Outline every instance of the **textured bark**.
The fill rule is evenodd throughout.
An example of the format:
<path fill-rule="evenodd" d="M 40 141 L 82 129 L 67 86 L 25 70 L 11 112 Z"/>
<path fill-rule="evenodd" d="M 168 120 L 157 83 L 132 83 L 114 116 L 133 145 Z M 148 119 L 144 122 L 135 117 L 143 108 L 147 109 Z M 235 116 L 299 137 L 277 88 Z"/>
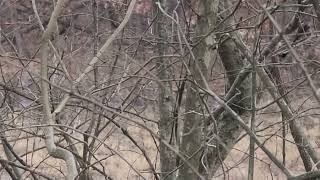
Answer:
<path fill-rule="evenodd" d="M 206 172 L 209 180 L 212 176 L 221 165 L 223 161 L 229 153 L 231 149 L 235 144 L 243 129 L 238 125 L 237 121 L 228 114 L 224 112 L 218 117 L 216 117 L 217 121 L 217 127 L 214 128 L 213 133 L 217 135 L 220 139 L 214 139 L 215 142 L 208 142 L 211 144 L 216 144 L 216 147 L 212 147 L 208 148 L 206 154 L 203 155 L 206 159 L 207 165 L 206 169 L 210 172 Z M 237 76 L 240 72 L 247 64 L 247 63 L 243 55 L 239 50 L 236 44 L 231 38 L 223 36 L 217 36 L 215 40 L 219 41 L 218 52 L 227 75 L 228 82 L 227 87 L 229 88 L 235 81 Z M 241 116 L 247 123 L 250 115 L 250 111 L 246 111 L 251 108 L 251 79 L 249 75 L 237 88 L 239 92 L 232 99 L 232 104 L 229 104 L 230 107 Z M 203 5 L 207 8 L 212 8 L 207 10 L 207 12 L 213 12 L 218 13 L 218 8 L 216 3 L 214 7 L 208 6 L 208 3 Z M 211 27 L 215 27 L 218 22 L 211 18 L 213 17 L 209 17 L 208 21 Z M 226 27 L 230 24 L 232 24 L 232 17 L 221 24 L 222 28 Z M 219 6 L 223 7 L 221 10 L 229 8 L 228 7 L 227 1 L 220 1 Z M 205 170 L 202 166 L 201 169 L 203 174 Z"/>
<path fill-rule="evenodd" d="M 221 162 L 226 158 L 231 149 L 235 144 L 240 134 L 243 130 L 238 124 L 230 115 L 226 113 L 222 113 L 217 122 L 218 126 L 216 132 L 220 139 L 226 147 L 223 147 L 218 141 L 218 148 L 212 148 L 208 155 L 208 160 L 209 166 L 212 171 L 211 174 L 212 174 L 221 166 Z M 241 53 L 237 50 L 236 46 L 232 40 L 228 39 L 221 44 L 220 45 L 218 50 L 224 66 L 227 72 L 227 76 L 229 81 L 229 86 L 233 83 L 237 74 L 238 74 L 245 64 L 244 60 Z M 238 91 L 242 93 L 238 95 L 233 99 L 234 104 L 230 105 L 235 112 L 244 117 L 243 119 L 248 121 L 249 116 L 249 112 L 244 109 L 250 109 L 250 91 L 251 93 L 250 84 L 250 78 L 248 78 L 238 87 Z"/>
<path fill-rule="evenodd" d="M 189 160 L 192 165 L 199 167 L 201 173 L 209 180 L 230 151 L 231 147 L 234 145 L 242 130 L 235 119 L 232 118 L 229 114 L 225 113 L 218 117 L 217 126 L 212 130 L 211 134 L 206 134 L 206 129 L 204 129 L 203 116 L 199 115 L 202 109 L 198 93 L 198 86 L 204 89 L 209 88 L 206 81 L 207 72 L 204 58 L 213 37 L 209 35 L 206 41 L 202 39 L 193 50 L 195 59 L 191 63 L 190 70 L 192 74 L 192 79 L 196 82 L 188 87 L 187 93 L 186 114 L 184 122 L 183 134 L 181 144 L 181 151 Z M 228 83 L 228 87 L 230 87 L 246 63 L 243 56 L 232 39 L 221 37 L 217 37 L 217 40 L 223 39 L 219 45 L 218 52 L 227 73 Z M 212 1 L 210 0 L 205 0 L 200 2 L 197 31 L 199 37 L 207 33 L 217 25 L 217 18 L 218 8 L 220 3 L 219 0 Z M 251 94 L 251 82 L 250 78 L 246 78 L 238 88 L 240 94 L 233 98 L 233 102 L 237 102 L 231 106 L 235 111 L 241 115 L 245 114 L 245 109 L 249 109 L 251 104 L 250 96 Z M 179 172 L 178 180 L 186 179 L 197 179 L 196 175 L 188 168 L 183 165 Z M 209 135 L 209 139 L 216 141 L 207 143 L 214 144 L 217 142 L 216 147 L 202 146 L 202 145 L 206 144 L 204 137 Z M 218 135 L 219 139 L 210 138 L 210 135 L 214 136 Z M 204 154 L 201 156 L 200 151 Z M 221 3 L 225 3 L 223 0 Z"/>
<path fill-rule="evenodd" d="M 188 160 L 194 167 L 199 167 L 200 162 L 201 148 L 202 143 L 204 139 L 202 135 L 204 117 L 201 112 L 202 112 L 202 106 L 199 97 L 197 89 L 197 85 L 193 84 L 189 84 L 188 89 L 187 87 L 186 104 L 185 109 L 186 113 L 183 126 L 183 130 L 180 151 Z M 197 175 L 187 166 L 184 165 L 180 168 L 179 173 L 178 180 L 192 180 L 197 178 Z M 201 70 L 205 77 L 207 73 L 207 69 L 204 63 L 202 57 L 206 49 L 206 47 L 202 44 L 197 47 L 195 54 L 196 57 L 201 58 L 195 60 L 202 64 Z M 190 62 L 190 69 L 192 73 L 193 78 L 198 82 L 200 81 L 200 77 L 199 73 L 195 69 L 195 62 Z M 200 83 L 200 87 L 204 85 Z"/>
<path fill-rule="evenodd" d="M 159 130 L 160 138 L 168 143 L 175 148 L 176 142 L 175 126 L 177 126 L 176 122 L 174 121 L 173 114 L 172 88 L 169 81 L 164 81 L 159 84 L 159 115 L 160 113 Z M 176 167 L 176 154 L 172 151 L 160 140 L 160 155 L 161 175 L 161 179 L 172 180 L 176 180 L 176 173 L 172 171 L 174 171 Z M 170 75 L 169 58 L 164 57 L 168 51 L 168 46 L 163 43 L 157 43 L 157 49 L 159 57 L 157 61 L 158 69 L 158 78 L 161 80 L 169 79 Z M 168 21 L 164 14 L 158 8 L 157 6 L 156 10 L 158 14 L 157 22 L 155 24 L 155 33 L 160 40 L 165 40 L 169 38 L 167 33 L 166 26 Z M 167 9 L 168 11 L 166 0 L 161 1 L 161 5 L 167 13 Z"/>
<path fill-rule="evenodd" d="M 202 150 L 202 145 L 205 141 L 204 134 L 205 117 L 202 115 L 203 109 L 204 109 L 198 92 L 199 86 L 202 88 L 207 88 L 203 79 L 207 80 L 207 69 L 205 61 L 205 53 L 208 51 L 206 41 L 202 40 L 193 50 L 193 52 L 195 59 L 192 59 L 190 63 L 189 70 L 190 70 L 192 79 L 194 83 L 189 84 L 187 88 L 186 100 L 186 104 L 185 109 L 186 113 L 183 126 L 182 138 L 181 140 L 180 151 L 188 160 L 194 167 L 199 167 Z M 201 6 L 196 32 L 199 36 L 204 34 L 208 32 L 209 27 L 207 22 L 208 14 L 207 9 Z M 188 167 L 184 164 L 179 170 L 178 180 L 192 180 L 197 179 L 197 175 Z M 204 0 L 204 4 L 211 5 L 213 1 L 212 2 Z"/>

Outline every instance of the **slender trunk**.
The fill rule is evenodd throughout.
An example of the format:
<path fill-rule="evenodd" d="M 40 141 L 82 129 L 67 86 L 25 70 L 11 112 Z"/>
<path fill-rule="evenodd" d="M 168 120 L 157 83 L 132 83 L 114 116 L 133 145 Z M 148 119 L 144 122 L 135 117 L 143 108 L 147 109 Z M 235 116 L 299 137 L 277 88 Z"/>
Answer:
<path fill-rule="evenodd" d="M 49 100 L 49 94 L 48 73 L 48 69 L 49 47 L 49 39 L 53 36 L 57 29 L 57 19 L 60 14 L 65 6 L 66 1 L 62 0 L 59 0 L 50 18 L 47 28 L 44 33 L 43 36 L 41 47 L 39 51 L 42 57 L 41 58 L 41 96 L 42 96 L 41 100 L 43 107 L 43 111 L 44 115 L 42 123 L 44 125 L 48 125 L 43 128 L 44 136 L 45 141 L 48 152 L 52 157 L 64 160 L 67 166 L 67 171 L 68 169 L 66 180 L 73 180 L 77 175 L 76 161 L 75 160 L 73 154 L 69 151 L 56 146 L 54 139 L 54 128 L 50 125 L 54 124 L 55 115 L 51 112 L 51 104 Z"/>
<path fill-rule="evenodd" d="M 203 103 L 202 103 L 201 99 L 206 97 L 200 97 L 199 90 L 199 86 L 202 88 L 206 88 L 203 80 L 207 81 L 207 69 L 205 55 L 207 51 L 207 44 L 203 39 L 193 50 L 193 52 L 195 59 L 191 59 L 189 63 L 189 71 L 191 74 L 190 76 L 193 82 L 187 85 L 187 89 L 185 111 L 185 117 L 183 123 L 182 137 L 181 140 L 180 151 L 186 158 L 194 167 L 199 167 L 201 163 L 201 155 L 203 150 L 202 146 L 205 141 L 205 117 L 202 115 L 204 111 Z M 204 34 L 208 31 L 208 27 L 206 14 L 204 6 L 199 8 L 201 8 L 198 21 L 198 25 L 196 29 L 196 33 L 200 36 Z M 182 164 L 182 166 L 179 170 L 178 180 L 192 180 L 197 179 L 197 175 L 187 166 Z"/>
<path fill-rule="evenodd" d="M 159 131 L 161 139 L 167 142 L 174 147 L 176 146 L 176 140 L 175 128 L 177 125 L 173 117 L 173 102 L 172 89 L 171 85 L 169 81 L 164 81 L 159 83 L 159 112 L 160 116 L 159 127 Z M 168 32 L 166 28 L 168 20 L 165 16 L 160 10 L 158 6 L 155 8 L 158 17 L 155 23 L 155 33 L 161 42 L 157 43 L 157 49 L 159 57 L 157 61 L 158 69 L 158 78 L 161 80 L 169 79 L 170 75 L 169 59 L 164 57 L 168 51 L 168 45 L 161 43 L 168 39 Z M 160 157 L 161 175 L 161 179 L 172 180 L 176 180 L 176 172 L 174 172 L 176 165 L 176 156 L 161 140 L 160 145 Z M 167 10 L 166 1 L 161 1 L 161 6 L 166 12 Z"/>

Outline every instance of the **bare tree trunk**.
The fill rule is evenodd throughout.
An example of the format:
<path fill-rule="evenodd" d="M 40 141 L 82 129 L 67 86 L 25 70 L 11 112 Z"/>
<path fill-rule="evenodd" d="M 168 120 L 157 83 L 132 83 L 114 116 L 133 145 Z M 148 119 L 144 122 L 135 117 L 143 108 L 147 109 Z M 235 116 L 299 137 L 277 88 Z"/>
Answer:
<path fill-rule="evenodd" d="M 41 90 L 43 109 L 44 115 L 42 123 L 46 126 L 43 128 L 46 145 L 48 152 L 52 157 L 64 160 L 67 165 L 67 180 L 74 180 L 77 174 L 76 162 L 73 155 L 70 151 L 60 148 L 55 145 L 54 138 L 54 128 L 50 125 L 54 124 L 54 116 L 52 112 L 51 114 L 51 109 L 49 99 L 49 89 L 48 78 L 48 72 L 49 44 L 49 40 L 53 34 L 57 31 L 57 19 L 59 15 L 62 11 L 65 6 L 66 1 L 62 0 L 59 0 L 51 16 L 49 23 L 45 32 L 44 33 L 41 46 L 40 52 L 42 56 L 41 63 L 41 79 L 42 77 L 41 86 Z"/>
<path fill-rule="evenodd" d="M 229 113 L 224 112 L 219 116 L 216 115 L 216 126 L 213 130 L 213 132 L 218 138 L 213 139 L 215 142 L 208 142 L 216 145 L 216 147 L 212 147 L 208 148 L 207 153 L 203 155 L 206 157 L 208 175 L 208 179 L 212 178 L 213 175 L 222 164 L 222 163 L 229 153 L 231 149 L 237 141 L 240 134 L 243 130 L 233 118 L 228 114 Z M 235 81 L 237 76 L 240 72 L 247 64 L 247 63 L 242 53 L 238 50 L 237 46 L 234 41 L 230 37 L 226 36 L 219 36 L 219 34 L 216 38 L 217 41 L 220 41 L 218 47 L 218 52 L 227 75 L 228 82 L 227 87 L 230 88 Z M 239 92 L 233 95 L 232 100 L 229 104 L 230 107 L 241 116 L 243 116 L 243 118 L 247 123 L 250 116 L 250 111 L 246 111 L 251 108 L 251 78 L 247 77 L 237 88 Z M 203 6 L 207 8 L 207 14 L 217 14 L 219 9 L 221 8 L 221 12 L 225 9 L 229 8 L 228 5 L 229 1 L 223 1 L 217 2 L 212 1 L 211 4 L 203 2 Z M 211 17 L 207 17 L 211 28 L 216 27 L 217 23 L 215 19 Z M 222 25 L 221 24 L 222 28 L 227 27 L 233 22 L 232 18 L 234 17 L 229 17 Z M 201 168 L 202 173 L 204 173 L 205 169 Z M 225 30 L 224 28 L 219 30 Z"/>
<path fill-rule="evenodd" d="M 194 48 L 195 61 L 199 64 L 200 69 L 197 69 L 195 64 L 191 63 L 190 71 L 192 72 L 193 79 L 197 82 L 190 86 L 189 87 L 187 93 L 186 116 L 184 121 L 184 125 L 181 146 L 181 152 L 189 158 L 189 162 L 200 169 L 200 171 L 207 179 L 211 179 L 215 171 L 220 167 L 221 163 L 226 157 L 236 142 L 242 130 L 236 121 L 228 114 L 224 113 L 217 117 L 218 121 L 214 123 L 217 125 L 211 130 L 210 134 L 206 134 L 206 131 L 202 122 L 203 116 L 199 115 L 202 110 L 200 100 L 198 96 L 197 86 L 204 87 L 206 76 L 206 66 L 204 60 L 205 53 L 208 51 L 206 42 L 202 39 L 200 43 Z M 245 67 L 246 63 L 241 52 L 238 50 L 236 45 L 231 38 L 217 37 L 218 42 L 221 38 L 222 40 L 218 48 L 218 52 L 227 73 L 228 83 L 228 87 L 231 87 L 242 68 Z M 199 16 L 197 32 L 200 37 L 217 25 L 217 19 L 218 7 L 220 3 L 225 3 L 224 1 L 220 2 L 217 0 L 213 1 L 200 1 Z M 251 96 L 251 82 L 250 78 L 246 78 L 238 88 L 241 93 L 233 98 L 234 105 L 229 105 L 240 115 L 244 115 L 247 111 L 244 109 L 250 109 L 251 103 L 250 94 Z M 196 175 L 187 167 L 182 167 L 179 171 L 179 179 L 196 179 Z M 205 149 L 201 148 L 202 143 L 207 141 L 202 137 L 210 135 L 215 136 L 219 138 L 208 138 L 210 144 L 216 144 L 216 147 L 211 147 L 204 145 Z M 212 40 L 215 37 L 209 36 L 208 41 Z M 200 152 L 203 152 L 202 158 Z"/>
<path fill-rule="evenodd" d="M 203 109 L 198 90 L 198 85 L 193 83 L 188 85 L 187 90 L 185 112 L 186 114 L 183 123 L 183 129 L 181 143 L 180 147 L 180 151 L 186 158 L 194 167 L 199 167 L 200 163 L 200 158 L 202 150 L 201 145 L 204 140 L 203 135 L 203 130 L 204 122 L 203 124 L 205 118 L 202 114 Z M 183 165 L 179 170 L 178 180 L 192 180 L 197 179 L 198 176 L 187 166 Z M 201 63 L 201 68 L 202 72 L 206 77 L 207 73 L 207 69 L 204 62 L 203 55 L 207 47 L 202 43 L 196 49 L 195 56 L 199 58 L 195 60 Z M 191 59 L 190 66 L 190 70 L 192 73 L 193 79 L 197 82 L 202 82 L 199 73 L 195 67 L 195 62 Z M 204 86 L 201 83 L 200 86 Z"/>
<path fill-rule="evenodd" d="M 201 155 L 203 150 L 202 146 L 205 141 L 205 116 L 203 115 L 204 109 L 201 99 L 199 92 L 199 85 L 201 88 L 205 88 L 205 82 L 203 82 L 203 77 L 207 82 L 207 69 L 205 55 L 207 51 L 207 45 L 205 40 L 200 40 L 200 42 L 193 50 L 194 55 L 195 59 L 191 59 L 189 63 L 189 70 L 191 79 L 195 82 L 188 84 L 187 89 L 185 111 L 185 117 L 183 123 L 183 127 L 181 140 L 180 151 L 188 160 L 194 167 L 200 167 Z M 207 9 L 203 6 L 201 6 L 199 15 L 198 25 L 196 29 L 196 33 L 200 36 L 205 34 L 208 30 L 207 15 Z M 179 170 L 178 180 L 192 180 L 197 179 L 197 175 L 188 167 L 186 165 L 182 165 L 182 166 Z M 212 2 L 204 0 L 203 4 L 210 6 Z"/>
<path fill-rule="evenodd" d="M 177 124 L 173 117 L 173 100 L 172 89 L 171 85 L 169 81 L 164 81 L 159 83 L 159 115 L 160 113 L 159 131 L 161 139 L 167 142 L 174 147 L 176 147 L 177 135 L 176 137 L 175 131 Z M 168 38 L 168 31 L 166 28 L 168 21 L 164 14 L 160 10 L 158 6 L 164 7 L 164 9 L 167 13 L 167 4 L 165 0 L 155 7 L 158 16 L 157 21 L 155 24 L 155 33 L 159 41 L 163 41 L 157 44 L 157 49 L 159 57 L 157 61 L 158 69 L 158 78 L 161 80 L 170 79 L 170 73 L 169 58 L 164 57 L 168 52 L 168 46 L 164 43 Z M 161 175 L 161 179 L 172 180 L 176 180 L 176 172 L 174 172 L 176 165 L 176 154 L 172 151 L 160 140 L 160 157 Z"/>

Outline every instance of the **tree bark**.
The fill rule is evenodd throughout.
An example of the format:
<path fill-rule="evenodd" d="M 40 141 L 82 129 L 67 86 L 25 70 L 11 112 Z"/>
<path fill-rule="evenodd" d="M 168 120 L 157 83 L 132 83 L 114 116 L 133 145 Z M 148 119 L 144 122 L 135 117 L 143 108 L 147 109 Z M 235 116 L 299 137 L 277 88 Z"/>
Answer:
<path fill-rule="evenodd" d="M 39 51 L 42 55 L 41 60 L 41 90 L 43 110 L 44 115 L 43 119 L 42 124 L 47 125 L 43 128 L 44 136 L 45 141 L 48 152 L 52 157 L 64 160 L 67 166 L 68 171 L 67 172 L 67 180 L 74 180 L 77 174 L 76 162 L 73 155 L 70 151 L 60 148 L 55 145 L 54 138 L 54 129 L 50 125 L 54 124 L 54 116 L 51 112 L 51 108 L 49 98 L 49 89 L 48 78 L 48 71 L 49 43 L 49 39 L 53 36 L 56 31 L 57 27 L 57 19 L 59 15 L 62 11 L 65 6 L 66 1 L 62 0 L 59 0 L 50 18 L 50 20 L 46 30 L 43 35 L 42 40 L 41 47 Z"/>
<path fill-rule="evenodd" d="M 164 81 L 158 83 L 159 93 L 159 104 L 159 114 L 160 116 L 159 125 L 158 125 L 160 137 L 163 141 L 160 141 L 160 157 L 161 175 L 161 179 L 172 180 L 176 180 L 176 172 L 174 172 L 176 165 L 176 154 L 167 147 L 163 142 L 164 140 L 172 146 L 176 147 L 177 136 L 175 133 L 175 131 L 177 124 L 173 117 L 173 100 L 172 89 L 170 81 Z M 168 38 L 168 32 L 166 28 L 169 21 L 163 13 L 159 8 L 163 7 L 164 11 L 167 12 L 168 11 L 167 2 L 166 0 L 162 0 L 159 4 L 155 5 L 155 10 L 157 14 L 157 20 L 154 27 L 156 36 L 157 36 L 159 41 L 163 41 L 157 44 L 157 49 L 159 57 L 157 61 L 157 66 L 158 77 L 160 81 L 165 80 L 170 78 L 170 73 L 169 58 L 164 57 L 168 52 L 168 45 L 164 43 Z"/>
<path fill-rule="evenodd" d="M 186 114 L 183 123 L 183 129 L 180 148 L 180 151 L 188 160 L 194 167 L 200 167 L 201 161 L 201 155 L 203 150 L 202 146 L 205 141 L 205 134 L 206 130 L 205 123 L 205 118 L 203 114 L 204 110 L 203 104 L 200 99 L 206 97 L 200 97 L 199 88 L 206 88 L 207 78 L 208 78 L 206 61 L 205 56 L 206 52 L 208 52 L 208 46 L 205 40 L 200 40 L 200 42 L 194 47 L 193 52 L 195 58 L 190 60 L 189 65 L 190 76 L 193 83 L 188 83 L 187 89 L 185 111 Z M 200 5 L 198 24 L 196 28 L 196 34 L 201 37 L 203 35 L 208 32 L 209 27 L 207 21 L 209 11 L 202 5 L 211 6 L 215 1 L 205 0 Z M 197 175 L 188 167 L 186 165 L 182 165 L 182 166 L 179 170 L 178 180 L 192 180 L 197 179 Z"/>
<path fill-rule="evenodd" d="M 210 147 L 205 155 L 208 163 L 207 168 L 209 172 L 208 175 L 208 179 L 212 178 L 213 175 L 218 169 L 222 164 L 223 160 L 226 158 L 230 151 L 237 141 L 238 138 L 243 130 L 238 124 L 235 119 L 231 117 L 227 112 L 223 112 L 220 116 L 216 117 L 216 126 L 213 131 L 214 134 L 219 137 L 219 139 L 215 139 L 216 147 Z M 240 72 L 247 64 L 247 63 L 242 53 L 238 50 L 237 46 L 231 38 L 227 36 L 216 36 L 216 41 L 218 41 L 218 53 L 227 75 L 228 85 L 227 83 L 228 90 L 235 81 L 237 76 Z M 246 111 L 251 108 L 251 77 L 249 76 L 237 87 L 238 93 L 233 95 L 232 101 L 229 105 L 232 109 L 240 115 L 247 123 L 250 116 L 250 112 Z M 220 11 L 230 8 L 228 6 L 229 1 L 221 1 L 213 5 L 204 4 L 204 6 L 211 9 L 206 10 L 209 12 L 213 12 L 216 14 Z M 210 25 L 210 29 L 215 28 L 218 22 L 208 16 L 208 21 Z M 232 18 L 234 17 L 229 17 L 226 21 L 221 24 L 222 30 L 229 25 L 232 24 Z M 202 167 L 202 173 L 204 170 Z"/>

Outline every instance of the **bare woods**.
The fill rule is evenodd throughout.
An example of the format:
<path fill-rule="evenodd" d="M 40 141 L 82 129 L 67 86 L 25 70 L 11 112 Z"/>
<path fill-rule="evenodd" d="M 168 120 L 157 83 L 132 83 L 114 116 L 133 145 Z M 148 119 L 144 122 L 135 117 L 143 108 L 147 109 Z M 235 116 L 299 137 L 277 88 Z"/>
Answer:
<path fill-rule="evenodd" d="M 280 1 L 276 0 L 125 0 L 118 1 L 106 0 L 33 0 L 27 1 L 1 0 L 0 8 L 0 179 L 8 180 L 33 179 L 78 179 L 83 180 L 154 179 L 159 180 L 266 179 L 313 180 L 320 179 L 320 123 L 319 119 L 320 91 L 319 77 L 320 61 L 319 33 L 320 23 L 320 3 L 315 0 Z"/>

